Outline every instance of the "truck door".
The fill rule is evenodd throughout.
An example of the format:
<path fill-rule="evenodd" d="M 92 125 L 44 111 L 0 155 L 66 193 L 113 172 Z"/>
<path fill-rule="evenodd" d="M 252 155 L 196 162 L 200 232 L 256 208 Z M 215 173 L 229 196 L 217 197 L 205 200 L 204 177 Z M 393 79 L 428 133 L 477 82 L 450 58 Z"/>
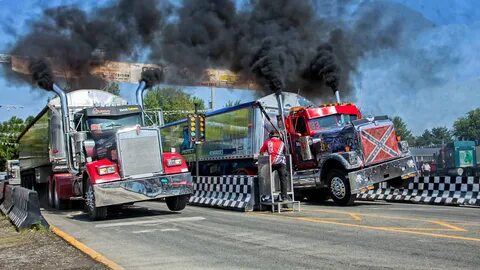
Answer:
<path fill-rule="evenodd" d="M 292 118 L 292 127 L 293 131 L 290 137 L 291 138 L 291 142 L 293 162 L 296 167 L 301 170 L 304 169 L 309 169 L 315 166 L 315 162 L 314 158 L 311 153 L 309 142 L 310 139 L 307 127 L 307 123 L 304 116 L 300 115 Z"/>

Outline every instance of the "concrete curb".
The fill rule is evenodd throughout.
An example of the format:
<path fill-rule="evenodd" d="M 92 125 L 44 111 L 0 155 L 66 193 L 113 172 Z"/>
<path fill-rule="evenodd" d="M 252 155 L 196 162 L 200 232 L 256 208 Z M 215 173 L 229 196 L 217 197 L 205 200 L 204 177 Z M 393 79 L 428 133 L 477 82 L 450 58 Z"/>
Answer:
<path fill-rule="evenodd" d="M 71 245 L 90 257 L 94 260 L 104 265 L 113 270 L 122 270 L 125 269 L 114 262 L 110 260 L 103 255 L 87 246 L 76 239 L 72 236 L 66 233 L 55 226 L 51 225 L 50 230 L 55 234 Z"/>

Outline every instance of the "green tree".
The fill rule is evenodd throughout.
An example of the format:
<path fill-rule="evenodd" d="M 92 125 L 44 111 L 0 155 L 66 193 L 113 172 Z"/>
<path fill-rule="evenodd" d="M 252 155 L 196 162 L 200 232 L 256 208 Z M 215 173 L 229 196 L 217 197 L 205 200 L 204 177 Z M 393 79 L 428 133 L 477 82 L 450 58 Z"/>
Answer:
<path fill-rule="evenodd" d="M 410 144 L 408 145 L 414 145 L 415 143 L 415 137 L 412 133 L 411 130 L 408 129 L 406 124 L 401 117 L 397 116 L 395 116 L 392 120 L 395 128 L 396 134 L 401 137 L 401 139 L 406 141 Z"/>
<path fill-rule="evenodd" d="M 453 134 L 460 139 L 473 140 L 480 140 L 480 108 L 476 109 L 468 112 L 466 116 L 460 118 L 455 121 L 453 126 L 454 128 Z"/>
<path fill-rule="evenodd" d="M 26 125 L 24 120 L 20 118 L 14 116 L 8 120 L 0 123 L 0 171 L 5 171 L 6 162 L 7 160 L 14 159 L 18 158 L 18 145 L 16 144 L 16 140 L 19 135 L 24 129 Z M 28 117 L 30 122 L 34 117 Z"/>
<path fill-rule="evenodd" d="M 166 123 L 178 120 L 186 117 L 189 112 L 193 112 L 194 108 L 194 104 L 197 103 L 199 110 L 204 110 L 205 106 L 204 101 L 200 99 L 182 91 L 181 89 L 169 87 L 163 88 L 157 87 L 148 91 L 144 99 L 144 103 L 146 110 L 158 110 L 160 109 L 164 111 L 164 119 Z"/>
<path fill-rule="evenodd" d="M 236 101 L 229 100 L 224 106 L 225 108 L 230 107 L 236 106 L 241 104 L 241 100 L 234 100 Z"/>
<path fill-rule="evenodd" d="M 416 139 L 416 145 L 419 146 L 439 146 L 443 144 L 441 143 L 447 143 L 452 141 L 452 133 L 448 128 L 444 127 L 435 127 L 430 130 L 425 130 L 423 134 Z"/>

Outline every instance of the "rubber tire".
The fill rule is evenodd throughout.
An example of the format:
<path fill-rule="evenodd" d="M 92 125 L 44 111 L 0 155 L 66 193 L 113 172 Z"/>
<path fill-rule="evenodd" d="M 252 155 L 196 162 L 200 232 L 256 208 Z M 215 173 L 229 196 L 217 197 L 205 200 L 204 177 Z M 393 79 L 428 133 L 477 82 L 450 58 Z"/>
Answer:
<path fill-rule="evenodd" d="M 53 182 L 53 203 L 55 209 L 60 210 L 64 210 L 69 208 L 69 201 L 61 199 L 58 196 L 56 184 L 56 182 Z"/>
<path fill-rule="evenodd" d="M 48 183 L 38 183 L 34 182 L 34 189 L 37 193 L 38 198 L 41 205 L 47 203 L 48 205 Z"/>
<path fill-rule="evenodd" d="M 356 195 L 351 193 L 350 183 L 349 182 L 344 171 L 336 169 L 333 169 L 328 175 L 327 177 L 330 196 L 336 205 L 342 206 L 346 206 L 353 205 L 356 198 Z M 332 190 L 331 185 L 332 179 L 336 177 L 338 177 L 342 182 L 345 188 L 345 194 L 342 198 L 336 197 Z"/>
<path fill-rule="evenodd" d="M 180 195 L 178 196 L 168 197 L 164 200 L 166 200 L 167 207 L 172 211 L 179 211 L 183 210 L 186 206 L 188 202 L 188 195 Z"/>
<path fill-rule="evenodd" d="M 54 208 L 54 193 L 53 182 L 50 182 L 49 181 L 47 190 L 48 194 L 48 199 L 47 197 L 48 202 L 48 206 L 52 208 Z"/>
<path fill-rule="evenodd" d="M 107 207 L 98 207 L 94 206 L 95 202 L 95 197 L 94 193 L 93 186 L 88 178 L 86 179 L 87 183 L 87 186 L 85 202 L 85 209 L 91 221 L 101 220 L 105 220 L 107 216 Z M 90 191 L 92 194 L 93 203 L 89 204 L 88 202 L 87 195 Z"/>

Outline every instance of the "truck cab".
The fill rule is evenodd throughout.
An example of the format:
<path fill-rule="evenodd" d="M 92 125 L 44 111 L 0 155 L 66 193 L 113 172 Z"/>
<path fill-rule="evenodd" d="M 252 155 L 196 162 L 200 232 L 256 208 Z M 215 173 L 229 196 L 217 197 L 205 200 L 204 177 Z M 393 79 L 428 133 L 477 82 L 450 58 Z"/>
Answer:
<path fill-rule="evenodd" d="M 286 125 L 289 136 L 290 144 L 292 148 L 292 160 L 295 167 L 300 170 L 311 169 L 318 167 L 316 160 L 313 157 L 305 156 L 307 147 L 306 143 L 308 143 L 307 138 L 316 138 L 342 128 L 347 125 L 351 125 L 352 121 L 362 118 L 360 111 L 354 104 L 348 103 L 342 104 L 328 104 L 317 107 L 292 107 L 286 119 Z M 345 147 L 336 148 L 333 152 L 340 152 L 345 151 Z"/>
<path fill-rule="evenodd" d="M 184 208 L 193 189 L 191 176 L 184 159 L 179 153 L 164 152 L 159 128 L 155 126 L 145 126 L 143 110 L 139 105 L 130 105 L 120 97 L 97 89 L 88 89 L 72 91 L 67 93 L 55 86 L 58 97 L 51 100 L 19 137 L 20 164 L 22 177 L 21 185 L 28 188 L 34 188 L 39 191 L 40 196 L 47 195 L 49 204 L 58 209 L 66 209 L 71 200 L 84 200 L 88 214 L 92 220 L 106 219 L 107 208 L 115 209 L 122 205 L 151 200 L 164 200 L 171 211 L 179 211 Z"/>
<path fill-rule="evenodd" d="M 408 144 L 397 137 L 392 121 L 385 116 L 362 118 L 362 114 L 355 104 L 349 103 L 337 103 L 311 107 L 291 107 L 285 119 L 285 124 L 292 155 L 292 167 L 295 175 L 303 175 L 303 180 L 296 181 L 294 176 L 294 187 L 301 193 L 312 194 L 312 188 L 319 189 L 327 188 L 332 198 L 338 203 L 343 205 L 352 203 L 357 193 L 383 181 L 388 181 L 396 185 L 403 185 L 403 180 L 416 175 L 416 167 L 409 153 Z M 318 177 L 304 177 L 309 174 L 314 175 L 318 173 Z"/>

